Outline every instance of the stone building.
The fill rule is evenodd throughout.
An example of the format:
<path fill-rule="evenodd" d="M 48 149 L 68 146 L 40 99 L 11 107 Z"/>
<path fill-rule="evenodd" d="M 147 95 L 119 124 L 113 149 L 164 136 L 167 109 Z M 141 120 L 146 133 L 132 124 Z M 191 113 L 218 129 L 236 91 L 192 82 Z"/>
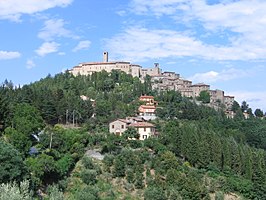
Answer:
<path fill-rule="evenodd" d="M 150 137 L 155 136 L 155 126 L 153 124 L 146 122 L 138 122 L 136 123 L 132 123 L 128 126 L 131 127 L 132 127 L 136 129 L 138 134 L 140 135 L 139 140 L 144 140 Z"/>
<path fill-rule="evenodd" d="M 109 132 L 112 133 L 117 134 L 115 135 L 121 136 L 123 133 L 124 132 L 126 131 L 128 126 L 131 123 L 127 120 L 123 119 L 118 119 L 114 121 L 109 124 Z"/>
<path fill-rule="evenodd" d="M 132 75 L 133 77 L 137 77 L 141 79 L 142 81 L 146 76 L 147 75 L 151 75 L 149 76 L 161 74 L 161 70 L 158 63 L 155 63 L 155 67 L 147 69 L 143 69 L 140 65 L 132 64 L 130 62 L 120 61 L 114 61 L 110 62 L 108 56 L 108 52 L 104 52 L 103 55 L 103 61 L 101 62 L 85 62 L 81 63 L 77 66 L 75 66 L 71 69 L 67 71 L 75 76 L 80 75 L 90 75 L 95 72 L 100 72 L 104 70 L 109 73 L 113 70 L 119 70 Z"/>
<path fill-rule="evenodd" d="M 210 89 L 210 85 L 208 85 L 203 83 L 199 83 L 197 84 L 191 85 L 190 87 L 192 90 L 192 97 L 195 98 L 199 96 L 202 91 L 209 91 Z"/>
<path fill-rule="evenodd" d="M 140 105 L 138 109 L 139 117 L 140 117 L 146 120 L 152 120 L 156 119 L 156 115 L 155 110 L 156 112 L 156 107 L 158 104 L 158 102 L 154 100 L 154 97 L 152 96 L 142 95 L 144 96 L 140 96 L 139 101 L 143 102 L 144 104 L 145 105 Z"/>
<path fill-rule="evenodd" d="M 108 56 L 108 52 L 103 52 L 103 62 L 83 62 L 69 70 L 67 70 L 75 76 L 79 75 L 90 75 L 95 72 L 99 72 L 104 70 L 109 73 L 113 70 L 119 70 L 138 78 L 143 82 L 145 77 L 148 75 L 151 77 L 152 89 L 160 91 L 174 90 L 180 92 L 182 96 L 196 99 L 195 98 L 199 96 L 201 91 L 208 91 L 210 94 L 210 106 L 216 108 L 217 108 L 223 104 L 226 110 L 230 110 L 232 106 L 234 101 L 234 97 L 230 96 L 224 96 L 224 91 L 218 90 L 210 90 L 210 85 L 200 83 L 192 85 L 192 81 L 181 78 L 180 75 L 174 72 L 163 72 L 160 68 L 158 63 L 155 63 L 153 68 L 149 68 L 145 69 L 142 66 L 128 62 L 122 61 L 114 61 L 110 62 Z"/>
<path fill-rule="evenodd" d="M 109 124 L 109 132 L 115 134 L 119 136 L 122 136 L 125 131 L 130 127 L 134 128 L 136 130 L 140 137 L 139 136 L 139 140 L 143 140 L 155 135 L 155 127 L 153 124 L 146 122 L 139 118 L 133 117 L 129 117 L 125 119 L 118 119 L 114 121 Z"/>
<path fill-rule="evenodd" d="M 224 104 L 224 91 L 216 89 L 217 90 L 209 90 L 210 96 L 210 103 L 213 104 L 217 105 Z"/>
<path fill-rule="evenodd" d="M 224 103 L 227 110 L 231 110 L 234 102 L 234 96 L 224 96 Z"/>

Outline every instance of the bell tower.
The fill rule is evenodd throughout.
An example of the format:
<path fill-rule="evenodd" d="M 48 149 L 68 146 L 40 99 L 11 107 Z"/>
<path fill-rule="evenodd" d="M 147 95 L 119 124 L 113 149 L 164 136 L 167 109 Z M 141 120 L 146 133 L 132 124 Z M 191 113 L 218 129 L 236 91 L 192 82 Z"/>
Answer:
<path fill-rule="evenodd" d="M 103 52 L 103 62 L 108 62 L 108 52 Z"/>

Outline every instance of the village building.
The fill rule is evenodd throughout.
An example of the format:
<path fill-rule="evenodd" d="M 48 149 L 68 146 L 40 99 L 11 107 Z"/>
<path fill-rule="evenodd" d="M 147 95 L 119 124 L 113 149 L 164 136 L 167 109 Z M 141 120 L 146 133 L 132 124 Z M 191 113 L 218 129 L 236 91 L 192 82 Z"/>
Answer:
<path fill-rule="evenodd" d="M 146 122 L 138 122 L 136 123 L 132 123 L 128 126 L 131 127 L 132 127 L 137 130 L 137 132 L 139 135 L 139 140 L 143 140 L 153 136 L 155 136 L 155 126 L 153 124 Z"/>
<path fill-rule="evenodd" d="M 145 105 L 149 105 L 149 106 L 153 105 L 157 105 L 157 102 L 155 101 L 153 96 L 143 95 L 144 96 L 140 96 L 139 101 L 146 103 L 145 104 Z"/>
<path fill-rule="evenodd" d="M 209 90 L 210 96 L 210 102 L 211 104 L 220 105 L 224 104 L 224 91 L 216 89 L 217 90 Z"/>
<path fill-rule="evenodd" d="M 103 62 L 87 62 L 81 63 L 70 70 L 67 71 L 75 76 L 80 75 L 90 75 L 96 72 L 99 72 L 104 70 L 109 73 L 113 70 L 117 70 L 122 71 L 133 76 L 134 77 L 138 77 L 143 83 L 146 76 L 148 75 L 151 77 L 152 89 L 160 91 L 166 91 L 171 90 L 180 92 L 182 96 L 195 99 L 199 96 L 202 91 L 208 91 L 210 95 L 210 102 L 209 106 L 219 110 L 220 106 L 226 110 L 231 110 L 234 100 L 234 96 L 224 96 L 224 91 L 220 90 L 210 90 L 210 85 L 200 83 L 192 85 L 192 81 L 181 78 L 180 75 L 174 72 L 162 72 L 159 66 L 159 63 L 154 63 L 154 67 L 145 69 L 142 66 L 123 61 L 114 61 L 110 62 L 108 56 L 108 52 L 103 52 Z M 155 113 L 155 109 L 150 107 L 144 107 L 139 108 L 139 113 L 147 119 L 154 119 Z M 152 106 L 152 102 L 147 102 L 146 106 Z"/>
<path fill-rule="evenodd" d="M 134 128 L 136 130 L 140 137 L 139 136 L 139 140 L 143 140 L 156 135 L 155 131 L 155 127 L 153 124 L 149 123 L 142 119 L 137 117 L 128 117 L 125 119 L 118 119 L 114 121 L 109 124 L 109 132 L 115 134 L 119 136 L 122 136 L 125 131 L 130 127 Z"/>
<path fill-rule="evenodd" d="M 139 114 L 139 116 L 146 120 L 152 120 L 156 119 L 156 115 L 155 113 L 156 107 L 153 105 L 141 105 L 138 110 Z"/>
<path fill-rule="evenodd" d="M 230 119 L 233 119 L 235 117 L 235 113 L 234 112 L 230 110 L 226 110 L 225 113 L 226 117 Z"/>
<path fill-rule="evenodd" d="M 226 107 L 227 110 L 231 110 L 234 102 L 234 97 L 232 96 L 224 96 L 224 103 Z"/>
<path fill-rule="evenodd" d="M 158 104 L 158 102 L 154 100 L 154 98 L 153 96 L 143 95 L 144 96 L 140 96 L 139 101 L 143 102 L 144 104 L 139 106 L 138 110 L 139 116 L 140 117 L 141 117 L 147 121 L 156 119 L 156 115 L 155 110 L 156 112 L 156 107 Z"/>
<path fill-rule="evenodd" d="M 122 71 L 128 74 L 130 74 L 134 77 L 138 77 L 139 78 L 143 81 L 146 76 L 151 75 L 149 76 L 161 74 L 161 70 L 158 63 L 155 63 L 155 67 L 147 69 L 143 69 L 140 65 L 132 64 L 130 62 L 120 61 L 114 61 L 110 62 L 108 56 L 108 52 L 104 52 L 103 55 L 103 61 L 101 62 L 85 62 L 81 63 L 78 65 L 73 67 L 72 69 L 68 70 L 68 72 L 73 74 L 74 76 L 81 75 L 91 75 L 96 72 L 100 72 L 104 70 L 105 71 L 109 73 L 113 70 L 117 70 Z"/>
<path fill-rule="evenodd" d="M 203 91 L 209 91 L 210 89 L 210 85 L 208 85 L 203 83 L 199 83 L 197 84 L 191 85 L 190 87 L 192 90 L 192 97 L 196 98 L 197 97 L 201 95 L 199 94 Z"/>
<path fill-rule="evenodd" d="M 113 133 L 119 136 L 122 136 L 123 132 L 125 132 L 126 131 L 128 126 L 130 123 L 131 122 L 125 119 L 118 119 L 114 121 L 109 124 L 109 132 L 112 133 Z"/>

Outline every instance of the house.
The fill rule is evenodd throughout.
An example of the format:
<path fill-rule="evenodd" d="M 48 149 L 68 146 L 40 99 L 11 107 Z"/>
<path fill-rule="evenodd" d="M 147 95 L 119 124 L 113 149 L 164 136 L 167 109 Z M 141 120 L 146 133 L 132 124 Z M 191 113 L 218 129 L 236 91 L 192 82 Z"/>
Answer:
<path fill-rule="evenodd" d="M 131 122 L 125 119 L 118 119 L 114 121 L 109 124 L 109 132 L 112 133 L 116 134 L 116 135 L 120 136 L 122 135 L 124 131 L 126 131 L 128 126 L 130 123 Z"/>
<path fill-rule="evenodd" d="M 248 113 L 245 111 L 244 110 L 243 115 L 245 119 L 249 119 L 250 117 L 249 113 Z"/>
<path fill-rule="evenodd" d="M 224 91 L 216 89 L 217 90 L 209 90 L 210 98 L 210 103 L 214 105 L 224 104 Z"/>
<path fill-rule="evenodd" d="M 152 120 L 156 119 L 156 117 L 155 113 L 156 107 L 153 105 L 141 105 L 138 110 L 139 114 L 139 116 L 145 119 L 146 120 Z"/>
<path fill-rule="evenodd" d="M 114 121 L 109 124 L 109 132 L 115 134 L 119 136 L 123 136 L 122 135 L 129 127 L 133 127 L 137 132 L 140 135 L 139 140 L 143 140 L 155 135 L 155 127 L 153 124 L 146 122 L 140 118 L 134 117 L 128 117 L 125 119 L 118 119 Z"/>
<path fill-rule="evenodd" d="M 193 97 L 195 98 L 199 96 L 201 95 L 199 94 L 203 91 L 209 91 L 210 89 L 210 85 L 208 85 L 203 83 L 200 83 L 192 85 L 189 87 L 192 89 L 193 93 Z"/>
<path fill-rule="evenodd" d="M 235 117 L 235 113 L 233 111 L 227 110 L 226 112 L 225 110 L 226 117 L 230 119 L 233 119 Z"/>
<path fill-rule="evenodd" d="M 146 122 L 139 122 L 135 123 L 132 123 L 128 126 L 131 127 L 132 127 L 136 129 L 138 134 L 140 135 L 139 140 L 143 140 L 155 135 L 155 126 L 153 124 Z"/>
<path fill-rule="evenodd" d="M 227 110 L 231 110 L 234 103 L 234 96 L 224 96 L 224 103 L 225 105 Z"/>
<path fill-rule="evenodd" d="M 139 101 L 146 103 L 144 104 L 147 105 L 157 105 L 157 102 L 155 101 L 153 96 L 142 95 L 144 96 L 140 96 Z"/>

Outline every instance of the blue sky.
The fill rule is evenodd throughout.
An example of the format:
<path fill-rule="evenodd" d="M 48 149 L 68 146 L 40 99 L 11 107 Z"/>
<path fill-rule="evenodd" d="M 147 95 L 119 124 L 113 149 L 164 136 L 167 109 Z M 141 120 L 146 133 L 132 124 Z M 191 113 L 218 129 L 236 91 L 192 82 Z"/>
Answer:
<path fill-rule="evenodd" d="M 53 75 L 71 68 L 81 62 L 94 61 L 102 61 L 102 51 L 108 51 L 110 60 L 121 60 L 139 64 L 146 68 L 152 67 L 154 62 L 158 62 L 164 71 L 175 71 L 185 78 L 191 80 L 195 83 L 202 82 L 210 84 L 212 89 L 223 89 L 226 95 L 234 95 L 239 104 L 245 99 L 253 110 L 260 108 L 266 111 L 266 82 L 263 78 L 266 74 L 266 0 L 165 0 L 161 1 L 155 0 L 96 0 L 28 0 L 22 1 L 6 0 L 0 2 L 0 83 L 6 79 L 12 80 L 15 85 L 33 82 L 45 77 L 49 74 Z"/>

